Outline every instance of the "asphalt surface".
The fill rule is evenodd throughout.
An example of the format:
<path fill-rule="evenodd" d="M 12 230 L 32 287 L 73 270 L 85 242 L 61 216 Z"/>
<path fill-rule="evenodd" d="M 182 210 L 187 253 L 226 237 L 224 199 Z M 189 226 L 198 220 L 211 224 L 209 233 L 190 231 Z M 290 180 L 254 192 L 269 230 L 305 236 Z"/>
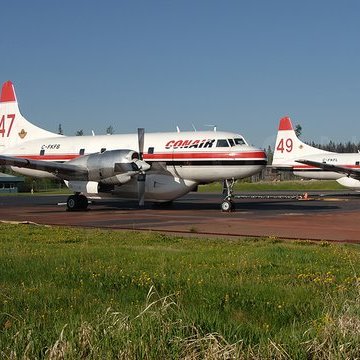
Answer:
<path fill-rule="evenodd" d="M 173 202 L 171 206 L 155 206 L 147 203 L 144 209 L 139 209 L 136 201 L 99 201 L 90 205 L 88 211 L 67 212 L 65 207 L 56 204 L 65 203 L 67 196 L 40 196 L 36 195 L 0 196 L 0 221 L 31 222 L 40 224 L 61 225 L 155 231 L 184 234 L 228 237 L 251 236 L 262 236 L 275 238 L 349 242 L 360 243 L 360 194 L 345 192 L 313 192 L 309 193 L 310 200 L 301 200 L 297 199 L 298 192 L 274 192 L 241 194 L 240 198 L 236 199 L 236 212 L 224 213 L 220 211 L 221 194 L 211 193 L 191 193 L 184 197 Z"/>

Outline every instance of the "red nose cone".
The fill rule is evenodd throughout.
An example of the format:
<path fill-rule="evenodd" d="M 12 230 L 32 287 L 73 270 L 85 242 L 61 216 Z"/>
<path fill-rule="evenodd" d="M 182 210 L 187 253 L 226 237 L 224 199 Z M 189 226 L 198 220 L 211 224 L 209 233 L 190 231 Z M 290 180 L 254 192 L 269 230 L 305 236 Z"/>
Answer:
<path fill-rule="evenodd" d="M 11 81 L 8 81 L 3 84 L 2 89 L 0 100 L 0 102 L 11 102 L 16 101 L 16 98 L 13 85 Z"/>
<path fill-rule="evenodd" d="M 280 120 L 280 121 L 278 130 L 280 131 L 289 130 L 293 130 L 292 123 L 291 124 L 291 119 L 289 117 L 285 117 Z"/>

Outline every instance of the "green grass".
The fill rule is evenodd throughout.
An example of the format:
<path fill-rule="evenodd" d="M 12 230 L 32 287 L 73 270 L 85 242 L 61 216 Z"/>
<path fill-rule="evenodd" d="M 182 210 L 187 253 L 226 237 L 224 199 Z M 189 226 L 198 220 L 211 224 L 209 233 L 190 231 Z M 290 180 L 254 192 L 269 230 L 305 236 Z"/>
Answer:
<path fill-rule="evenodd" d="M 38 196 L 55 195 L 67 195 L 72 194 L 74 193 L 67 188 L 60 188 L 62 189 L 57 188 L 55 189 L 51 189 L 35 191 L 33 195 L 29 192 L 14 192 L 10 193 L 2 192 L 1 191 L 0 196 L 25 196 L 34 195 Z"/>
<path fill-rule="evenodd" d="M 360 325 L 359 275 L 360 265 L 360 247 L 355 245 L 302 242 L 282 242 L 273 238 L 265 239 L 214 240 L 201 238 L 186 238 L 167 236 L 150 232 L 144 233 L 2 224 L 0 246 L 0 357 L 6 359 L 28 358 L 69 359 L 122 359 L 234 358 L 255 359 L 294 358 L 298 359 L 349 358 L 359 357 Z"/>
<path fill-rule="evenodd" d="M 294 180 L 290 181 L 270 182 L 253 182 L 255 183 L 240 181 L 236 183 L 234 188 L 236 192 L 267 191 L 297 191 L 301 192 L 306 191 L 347 190 L 335 181 L 307 180 L 302 181 L 298 180 Z M 68 195 L 73 193 L 68 188 L 64 187 L 62 189 L 58 188 L 36 191 L 34 195 Z M 222 183 L 217 182 L 206 185 L 199 186 L 198 191 L 203 192 L 222 192 Z M 0 196 L 6 196 L 10 195 L 19 196 L 24 195 L 29 196 L 30 192 L 20 192 L 18 193 L 0 193 Z"/>
<path fill-rule="evenodd" d="M 300 181 L 298 180 L 294 180 L 292 181 L 264 182 L 237 182 L 234 187 L 235 191 L 239 192 L 244 191 L 272 191 L 276 190 L 281 191 L 314 191 L 337 190 L 347 190 L 335 181 L 309 180 Z M 204 192 L 222 192 L 222 183 L 213 183 L 211 184 L 199 186 L 199 191 Z"/>

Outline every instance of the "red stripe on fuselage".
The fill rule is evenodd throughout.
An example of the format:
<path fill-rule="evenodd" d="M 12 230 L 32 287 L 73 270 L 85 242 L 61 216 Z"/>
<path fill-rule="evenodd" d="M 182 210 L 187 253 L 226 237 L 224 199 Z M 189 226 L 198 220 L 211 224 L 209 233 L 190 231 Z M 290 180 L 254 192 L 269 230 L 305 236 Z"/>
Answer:
<path fill-rule="evenodd" d="M 175 152 L 150 154 L 143 154 L 144 160 L 173 160 L 196 159 L 226 159 L 230 160 L 239 159 L 266 159 L 265 153 L 261 151 L 254 151 L 250 152 L 187 152 L 183 152 L 179 153 Z M 12 155 L 16 157 L 34 160 L 55 161 L 66 161 L 74 159 L 81 156 L 77 154 L 55 154 L 33 155 Z"/>
<path fill-rule="evenodd" d="M 265 153 L 261 151 L 254 151 L 252 152 L 192 152 L 183 152 L 165 153 L 147 154 L 143 154 L 144 160 L 158 160 L 162 159 L 167 160 L 167 159 L 171 160 L 194 159 L 265 159 L 266 157 Z"/>
<path fill-rule="evenodd" d="M 320 169 L 322 168 L 313 166 L 307 165 L 301 165 L 299 166 L 293 166 L 293 169 L 296 170 L 316 169 Z M 351 169 L 359 169 L 360 167 L 360 165 L 335 165 L 338 166 Z"/>

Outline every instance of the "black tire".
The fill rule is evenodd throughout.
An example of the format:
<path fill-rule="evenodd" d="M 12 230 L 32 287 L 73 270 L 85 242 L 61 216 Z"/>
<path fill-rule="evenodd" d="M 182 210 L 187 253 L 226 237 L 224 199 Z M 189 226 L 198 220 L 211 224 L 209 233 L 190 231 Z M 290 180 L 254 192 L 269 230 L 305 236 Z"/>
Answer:
<path fill-rule="evenodd" d="M 67 202 L 67 210 L 69 211 L 73 211 L 77 209 L 79 205 L 78 196 L 74 195 L 72 195 L 68 197 Z"/>
<path fill-rule="evenodd" d="M 224 212 L 231 212 L 233 210 L 233 206 L 231 201 L 225 200 L 221 203 L 221 210 Z"/>
<path fill-rule="evenodd" d="M 86 196 L 84 195 L 72 195 L 68 197 L 67 202 L 67 210 L 70 211 L 79 210 L 83 210 L 87 209 L 88 205 L 88 200 Z"/>
<path fill-rule="evenodd" d="M 88 205 L 88 200 L 86 196 L 84 195 L 80 195 L 78 196 L 79 204 L 79 208 L 85 210 L 87 209 Z"/>

